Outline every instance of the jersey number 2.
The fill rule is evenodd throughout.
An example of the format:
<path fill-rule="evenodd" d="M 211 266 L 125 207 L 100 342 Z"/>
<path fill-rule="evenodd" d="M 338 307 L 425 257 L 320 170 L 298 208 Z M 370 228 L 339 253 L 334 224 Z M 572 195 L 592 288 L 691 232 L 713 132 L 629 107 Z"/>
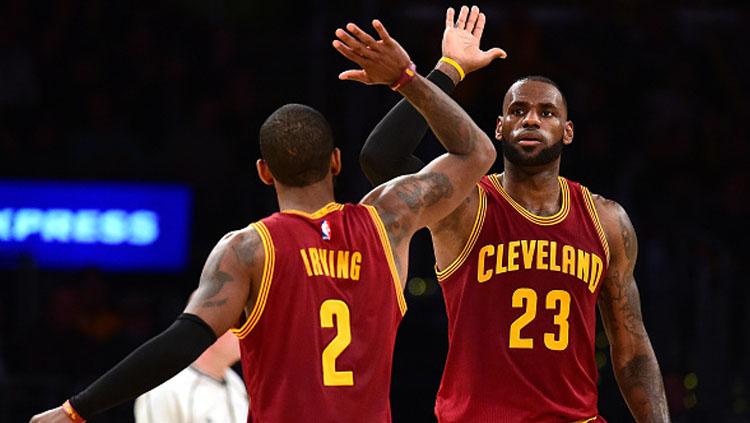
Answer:
<path fill-rule="evenodd" d="M 533 349 L 534 338 L 521 338 L 521 330 L 536 317 L 537 309 L 537 294 L 532 288 L 518 288 L 512 295 L 512 308 L 525 308 L 524 313 L 515 320 L 510 327 L 509 348 L 528 349 Z M 565 350 L 569 343 L 569 325 L 568 320 L 571 300 L 569 292 L 562 290 L 552 290 L 546 295 L 545 304 L 546 309 L 560 309 L 554 317 L 554 323 L 559 327 L 558 334 L 544 333 L 544 344 L 549 350 L 560 351 Z"/>
<path fill-rule="evenodd" d="M 340 300 L 329 299 L 322 303 L 320 309 L 320 322 L 322 328 L 333 328 L 334 324 L 333 317 L 336 316 L 336 322 L 337 334 L 322 352 L 322 362 L 323 384 L 326 386 L 353 386 L 353 371 L 336 371 L 336 360 L 340 354 L 344 351 L 351 342 L 351 335 L 350 316 L 349 309 L 346 303 Z"/>

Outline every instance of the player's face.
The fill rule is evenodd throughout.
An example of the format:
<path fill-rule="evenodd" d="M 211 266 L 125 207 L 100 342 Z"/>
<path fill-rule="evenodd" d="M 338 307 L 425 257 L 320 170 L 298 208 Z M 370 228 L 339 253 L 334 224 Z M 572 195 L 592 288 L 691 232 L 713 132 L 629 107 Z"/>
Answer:
<path fill-rule="evenodd" d="M 536 166 L 548 164 L 558 159 L 562 151 L 563 145 L 572 142 L 573 131 L 571 122 L 567 120 L 567 112 L 560 92 L 552 85 L 539 81 L 522 81 L 513 85 L 505 97 L 503 108 L 503 116 L 499 117 L 496 136 L 501 142 L 504 157 L 514 164 L 524 166 Z"/>

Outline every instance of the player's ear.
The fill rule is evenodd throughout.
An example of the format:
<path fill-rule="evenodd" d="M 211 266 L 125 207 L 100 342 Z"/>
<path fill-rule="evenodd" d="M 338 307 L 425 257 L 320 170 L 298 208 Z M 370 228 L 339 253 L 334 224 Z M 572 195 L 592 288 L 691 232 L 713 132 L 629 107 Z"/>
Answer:
<path fill-rule="evenodd" d="M 331 157 L 331 172 L 334 176 L 338 175 L 341 171 L 342 164 L 341 159 L 340 151 L 338 148 L 334 148 Z"/>
<path fill-rule="evenodd" d="M 564 127 L 563 139 L 563 143 L 564 145 L 568 145 L 572 143 L 574 134 L 574 126 L 572 122 L 573 121 L 567 120 Z"/>
<path fill-rule="evenodd" d="M 503 116 L 501 115 L 497 117 L 496 129 L 495 134 L 495 139 L 499 141 L 502 141 L 502 120 Z"/>
<path fill-rule="evenodd" d="M 258 159 L 256 162 L 256 167 L 259 177 L 263 183 L 270 186 L 274 185 L 274 179 L 272 174 L 266 162 L 262 159 Z"/>

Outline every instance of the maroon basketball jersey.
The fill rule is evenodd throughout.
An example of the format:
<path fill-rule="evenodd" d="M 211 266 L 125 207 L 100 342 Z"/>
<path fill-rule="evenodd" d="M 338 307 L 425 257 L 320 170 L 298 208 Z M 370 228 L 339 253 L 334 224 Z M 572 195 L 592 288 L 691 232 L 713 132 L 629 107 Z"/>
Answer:
<path fill-rule="evenodd" d="M 253 422 L 387 422 L 391 421 L 389 393 L 395 336 L 406 306 L 387 235 L 377 212 L 372 206 L 331 203 L 313 214 L 287 210 L 273 215 L 253 224 L 262 239 L 266 257 L 261 286 L 256 303 L 244 325 L 235 332 L 240 339 L 242 367 L 251 403 L 249 414 Z"/>
<path fill-rule="evenodd" d="M 514 201 L 501 185 L 497 175 L 485 176 L 479 184 L 479 211 L 467 244 L 454 262 L 438 272 L 446 303 L 450 345 L 435 409 L 439 422 L 543 422 L 604 421 L 597 414 L 597 370 L 595 358 L 596 301 L 608 262 L 608 246 L 590 194 L 586 187 L 559 177 L 562 201 L 560 211 L 549 217 L 536 216 Z"/>

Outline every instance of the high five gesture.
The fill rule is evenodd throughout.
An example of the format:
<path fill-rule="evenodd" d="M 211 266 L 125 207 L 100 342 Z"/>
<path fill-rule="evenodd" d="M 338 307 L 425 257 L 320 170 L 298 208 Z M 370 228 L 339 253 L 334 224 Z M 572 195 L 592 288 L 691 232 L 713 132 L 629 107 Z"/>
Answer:
<path fill-rule="evenodd" d="M 446 12 L 445 28 L 442 41 L 442 55 L 457 62 L 463 71 L 467 74 L 486 66 L 494 60 L 500 58 L 504 59 L 508 56 L 505 51 L 497 47 L 486 50 L 479 48 L 484 29 L 486 20 L 485 14 L 480 12 L 478 6 L 472 6 L 470 10 L 467 6 L 462 6 L 456 20 L 454 8 L 448 8 Z"/>
<path fill-rule="evenodd" d="M 378 20 L 373 20 L 372 24 L 381 39 L 377 40 L 361 29 L 356 24 L 350 23 L 345 26 L 349 32 L 339 28 L 334 32 L 339 39 L 333 41 L 333 47 L 344 56 L 363 68 L 359 70 L 348 70 L 341 73 L 338 79 L 358 81 L 367 84 L 379 84 L 392 85 L 399 80 L 403 70 L 411 65 L 409 56 L 396 40 L 391 38 L 383 24 Z"/>

